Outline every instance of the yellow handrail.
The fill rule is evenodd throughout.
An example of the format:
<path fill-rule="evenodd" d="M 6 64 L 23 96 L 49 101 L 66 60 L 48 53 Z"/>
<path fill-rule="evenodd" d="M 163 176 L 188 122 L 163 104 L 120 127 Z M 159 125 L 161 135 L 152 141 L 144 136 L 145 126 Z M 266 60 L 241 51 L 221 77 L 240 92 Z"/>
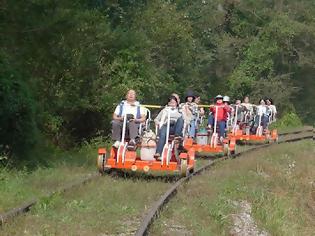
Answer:
<path fill-rule="evenodd" d="M 151 108 L 161 108 L 165 106 L 157 105 L 145 105 L 141 104 L 142 107 Z"/>
<path fill-rule="evenodd" d="M 141 104 L 141 106 L 148 108 L 162 108 L 165 106 L 157 105 L 153 105 L 145 104 Z M 209 108 L 207 107 L 215 106 L 213 105 L 198 105 L 198 107 Z"/>

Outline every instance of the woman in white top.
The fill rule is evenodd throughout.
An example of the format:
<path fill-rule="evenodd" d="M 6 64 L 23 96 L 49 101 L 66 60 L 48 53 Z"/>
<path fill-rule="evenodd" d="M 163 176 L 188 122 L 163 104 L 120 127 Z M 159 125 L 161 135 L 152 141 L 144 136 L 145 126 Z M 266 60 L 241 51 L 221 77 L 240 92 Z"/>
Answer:
<path fill-rule="evenodd" d="M 268 108 L 269 108 L 269 119 L 270 123 L 273 122 L 277 121 L 276 120 L 276 116 L 277 112 L 276 106 L 273 104 L 273 100 L 271 98 L 267 98 L 269 99 L 266 99 L 266 103 Z"/>
<path fill-rule="evenodd" d="M 257 106 L 256 107 L 256 111 L 255 124 L 256 128 L 260 125 L 262 125 L 263 129 L 265 130 L 267 127 L 269 119 L 268 114 L 268 108 L 264 99 L 260 99 L 259 101 L 259 105 Z M 261 121 L 259 125 L 259 120 Z"/>
<path fill-rule="evenodd" d="M 158 115 L 154 120 L 156 125 L 158 125 L 159 129 L 158 135 L 159 137 L 155 157 L 159 159 L 162 153 L 164 145 L 165 145 L 167 132 L 167 122 L 168 112 L 170 115 L 170 134 L 175 134 L 175 136 L 182 136 L 182 132 L 184 123 L 184 121 L 182 118 L 182 113 L 179 112 L 178 107 L 178 103 L 176 97 L 172 96 L 170 97 L 169 97 L 167 106 L 160 111 Z"/>

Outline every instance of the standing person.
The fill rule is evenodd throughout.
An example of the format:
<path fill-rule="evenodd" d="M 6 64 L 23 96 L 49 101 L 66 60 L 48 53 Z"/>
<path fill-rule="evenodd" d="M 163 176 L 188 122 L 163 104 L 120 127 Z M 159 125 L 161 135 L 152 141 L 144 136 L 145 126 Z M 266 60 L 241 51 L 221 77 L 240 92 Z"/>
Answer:
<path fill-rule="evenodd" d="M 177 100 L 175 96 L 170 96 L 167 105 L 160 111 L 158 115 L 154 120 L 155 124 L 158 126 L 159 130 L 158 135 L 159 137 L 157 145 L 157 148 L 155 156 L 158 159 L 160 159 L 164 146 L 166 142 L 167 128 L 167 122 L 168 112 L 170 115 L 170 134 L 176 134 L 174 135 L 180 138 L 182 137 L 183 121 L 184 123 L 183 119 L 180 119 L 182 116 L 178 109 L 178 104 Z"/>
<path fill-rule="evenodd" d="M 228 113 L 230 112 L 230 107 L 224 104 L 223 101 L 223 97 L 220 95 L 219 95 L 215 97 L 216 103 L 215 105 L 210 107 L 210 109 L 211 115 L 209 116 L 208 123 L 209 128 L 213 127 L 215 122 L 216 117 L 217 119 L 217 125 L 219 128 L 219 138 L 221 143 L 222 143 L 225 136 L 225 131 Z M 212 131 L 215 132 L 216 132 L 216 130 Z"/>
<path fill-rule="evenodd" d="M 276 117 L 277 111 L 276 107 L 273 103 L 273 100 L 271 98 L 267 98 L 269 99 L 266 99 L 266 103 L 269 109 L 269 120 L 270 122 L 274 122 L 276 121 Z"/>
<path fill-rule="evenodd" d="M 119 148 L 120 142 L 122 136 L 122 132 L 124 117 L 126 114 L 127 122 L 126 127 L 129 134 L 130 141 L 129 142 L 129 146 L 131 147 L 136 145 L 136 138 L 139 134 L 139 127 L 140 123 L 144 122 L 146 118 L 145 110 L 141 107 L 139 102 L 136 99 L 136 91 L 131 89 L 127 92 L 126 96 L 126 100 L 121 101 L 119 105 L 116 108 L 113 114 L 112 127 L 112 138 L 115 142 L 114 141 L 113 147 Z"/>

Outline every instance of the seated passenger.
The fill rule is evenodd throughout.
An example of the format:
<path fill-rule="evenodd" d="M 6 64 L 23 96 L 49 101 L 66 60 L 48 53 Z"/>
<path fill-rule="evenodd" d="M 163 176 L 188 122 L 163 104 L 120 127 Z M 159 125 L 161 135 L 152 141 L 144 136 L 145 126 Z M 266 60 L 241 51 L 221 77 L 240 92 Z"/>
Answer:
<path fill-rule="evenodd" d="M 245 109 L 245 113 L 244 116 L 245 114 L 244 120 L 247 125 L 251 126 L 253 122 L 254 114 L 253 116 L 254 110 L 254 106 L 249 101 L 249 97 L 247 96 L 245 96 L 243 100 L 243 103 L 240 104 L 247 109 Z"/>
<path fill-rule="evenodd" d="M 136 138 L 139 134 L 139 127 L 140 123 L 144 122 L 146 118 L 145 111 L 141 106 L 140 108 L 140 103 L 136 99 L 136 92 L 133 90 L 129 90 L 126 95 L 126 100 L 121 101 L 121 102 L 116 108 L 113 114 L 112 127 L 112 138 L 115 142 L 114 141 L 113 147 L 118 148 L 122 137 L 122 131 L 124 118 L 125 114 L 127 118 L 126 131 L 128 131 L 130 140 L 128 145 L 132 147 L 136 145 Z"/>
<path fill-rule="evenodd" d="M 202 118 L 205 114 L 205 111 L 203 107 L 199 107 L 198 110 L 200 118 L 201 116 Z M 201 100 L 200 96 L 195 94 L 195 101 L 194 102 L 198 105 L 200 105 L 201 101 Z"/>
<path fill-rule="evenodd" d="M 230 107 L 230 111 L 227 114 L 227 118 L 226 125 L 228 129 L 232 124 L 232 116 L 233 108 L 230 104 L 230 97 L 228 96 L 224 96 L 223 99 L 224 106 L 225 105 Z"/>
<path fill-rule="evenodd" d="M 230 107 L 224 104 L 223 103 L 223 97 L 220 95 L 219 95 L 215 97 L 216 103 L 215 105 L 210 107 L 210 109 L 211 115 L 209 115 L 208 124 L 209 128 L 214 127 L 215 122 L 215 118 L 217 118 L 217 125 L 219 128 L 219 136 L 220 142 L 222 142 L 225 136 L 225 131 L 228 113 L 230 112 Z M 214 132 L 216 132 L 215 129 Z M 217 115 L 216 113 L 217 110 Z"/>
<path fill-rule="evenodd" d="M 269 119 L 268 114 L 268 110 L 264 99 L 260 99 L 259 101 L 259 105 L 256 108 L 256 112 L 255 121 L 253 129 L 253 133 L 257 133 L 256 132 L 257 127 L 261 125 L 262 126 L 264 131 L 266 130 L 268 123 Z M 261 121 L 259 125 L 259 120 Z"/>
<path fill-rule="evenodd" d="M 237 99 L 235 102 L 234 109 L 233 107 L 234 115 L 233 113 L 234 119 L 236 116 L 236 123 L 239 124 L 242 122 L 243 122 L 244 118 L 244 112 L 246 112 L 246 107 L 241 104 L 241 100 Z M 235 114 L 236 112 L 237 109 L 237 114 Z"/>
<path fill-rule="evenodd" d="M 184 122 L 182 118 L 181 120 L 182 114 L 179 112 L 178 107 L 178 103 L 176 97 L 172 96 L 170 97 L 169 97 L 167 106 L 160 111 L 158 115 L 154 120 L 156 125 L 158 125 L 159 129 L 158 134 L 159 140 L 158 138 L 157 148 L 155 156 L 158 159 L 160 159 L 164 146 L 166 142 L 167 128 L 167 123 L 168 113 L 170 113 L 170 134 L 174 134 L 178 137 L 182 137 L 183 124 Z"/>
<path fill-rule="evenodd" d="M 203 107 L 198 107 L 196 125 L 197 123 L 196 129 L 198 130 L 200 125 L 203 125 L 201 124 L 203 119 L 205 116 L 205 111 Z M 195 94 L 195 99 L 194 103 L 195 102 L 197 106 L 199 106 L 201 102 L 201 100 L 200 96 Z"/>
<path fill-rule="evenodd" d="M 194 102 L 195 98 L 195 97 L 192 91 L 189 91 L 186 96 L 185 100 L 185 104 L 182 107 L 182 111 L 184 120 L 186 125 L 189 125 L 188 136 L 192 138 L 196 137 L 195 136 L 196 130 L 196 122 L 198 114 L 198 107 L 196 103 Z"/>

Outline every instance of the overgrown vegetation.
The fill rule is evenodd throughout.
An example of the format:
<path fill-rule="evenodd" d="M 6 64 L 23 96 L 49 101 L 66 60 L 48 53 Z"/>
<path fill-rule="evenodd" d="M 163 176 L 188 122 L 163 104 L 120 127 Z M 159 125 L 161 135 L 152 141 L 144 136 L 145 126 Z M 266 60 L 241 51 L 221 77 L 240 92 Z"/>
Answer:
<path fill-rule="evenodd" d="M 40 160 L 32 160 L 32 168 L 29 166 L 25 166 L 24 168 L 0 167 L 0 212 L 5 212 L 24 203 L 33 199 L 45 196 L 63 187 L 66 185 L 84 178 L 88 175 L 95 172 L 95 153 L 96 147 L 95 145 L 85 144 L 80 149 L 76 149 L 66 152 L 54 149 L 53 147 L 48 150 L 52 153 L 44 153 L 49 149 L 46 147 L 42 150 L 37 150 L 38 153 L 31 152 L 32 154 L 42 159 Z M 38 164 L 36 168 L 33 162 L 37 162 Z"/>
<path fill-rule="evenodd" d="M 26 159 L 26 152 L 44 135 L 54 144 L 64 148 L 70 148 L 96 136 L 108 134 L 110 117 L 114 106 L 123 96 L 127 88 L 137 89 L 141 102 L 162 104 L 170 93 L 176 91 L 182 95 L 189 87 L 201 94 L 205 104 L 217 93 L 230 94 L 235 98 L 250 94 L 254 103 L 261 96 L 272 96 L 281 113 L 297 111 L 304 121 L 310 123 L 314 120 L 314 100 L 312 96 L 314 89 L 314 26 L 315 2 L 309 0 L 295 1 L 211 0 L 199 1 L 189 0 L 119 1 L 81 0 L 69 1 L 37 0 L 27 1 L 3 0 L 0 9 L 0 41 L 1 45 L 0 58 L 0 122 L 0 142 L 1 156 L 15 157 L 19 161 Z"/>
<path fill-rule="evenodd" d="M 270 126 L 271 130 L 273 128 L 281 129 L 280 130 L 297 127 L 301 127 L 302 126 L 302 122 L 300 118 L 298 117 L 296 113 L 290 112 L 289 112 L 285 114 L 281 117 L 282 118 L 278 120 Z"/>

